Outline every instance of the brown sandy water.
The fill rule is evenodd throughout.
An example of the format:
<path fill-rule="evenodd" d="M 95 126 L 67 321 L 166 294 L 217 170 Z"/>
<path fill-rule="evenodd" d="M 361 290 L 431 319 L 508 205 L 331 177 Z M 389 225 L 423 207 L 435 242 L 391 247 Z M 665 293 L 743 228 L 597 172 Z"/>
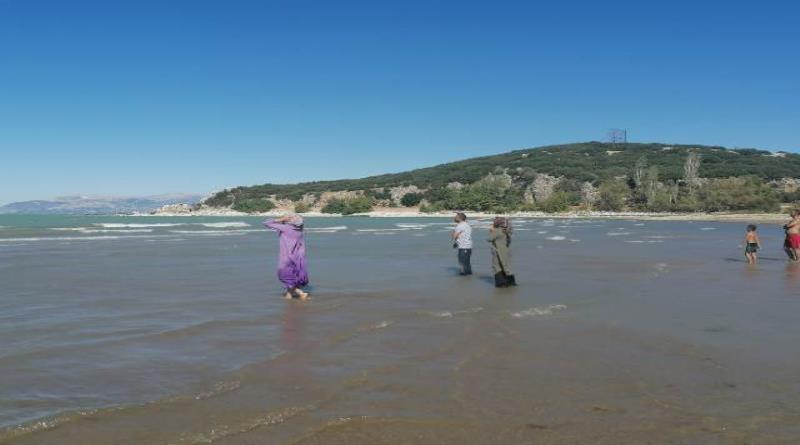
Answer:
<path fill-rule="evenodd" d="M 275 240 L 269 232 L 255 232 L 257 220 L 239 218 L 250 227 L 160 226 L 149 232 L 119 233 L 117 239 L 31 241 L 44 236 L 46 228 L 17 229 L 16 236 L 30 241 L 0 241 L 1 300 L 0 349 L 0 443 L 23 444 L 314 444 L 481 443 L 590 444 L 800 444 L 800 323 L 800 268 L 783 261 L 778 228 L 762 226 L 763 262 L 754 268 L 741 262 L 741 224 L 614 221 L 518 221 L 513 253 L 519 288 L 494 290 L 489 275 L 488 249 L 481 243 L 483 222 L 475 230 L 474 277 L 458 277 L 442 219 L 331 219 L 309 221 L 309 228 L 348 226 L 344 229 L 312 230 L 308 236 L 315 299 L 307 303 L 281 301 L 273 275 Z M 75 220 L 68 224 L 86 228 L 98 222 Z M 145 219 L 167 224 L 184 219 Z"/>

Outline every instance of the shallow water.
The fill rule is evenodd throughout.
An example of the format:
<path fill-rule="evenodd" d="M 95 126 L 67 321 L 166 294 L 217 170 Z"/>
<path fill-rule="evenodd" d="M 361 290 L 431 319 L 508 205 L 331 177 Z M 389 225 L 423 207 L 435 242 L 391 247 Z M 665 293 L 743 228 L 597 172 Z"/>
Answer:
<path fill-rule="evenodd" d="M 742 262 L 742 224 L 632 221 L 518 219 L 512 252 L 519 288 L 494 290 L 487 247 L 480 241 L 488 221 L 475 221 L 474 277 L 458 277 L 448 235 L 450 224 L 444 219 L 310 218 L 307 235 L 313 302 L 284 302 L 275 274 L 276 235 L 260 228 L 259 218 L 47 217 L 0 216 L 0 444 L 251 443 L 588 443 L 795 444 L 800 442 L 800 323 L 800 267 L 784 261 L 779 227 L 759 228 L 765 248 L 756 268 Z"/>

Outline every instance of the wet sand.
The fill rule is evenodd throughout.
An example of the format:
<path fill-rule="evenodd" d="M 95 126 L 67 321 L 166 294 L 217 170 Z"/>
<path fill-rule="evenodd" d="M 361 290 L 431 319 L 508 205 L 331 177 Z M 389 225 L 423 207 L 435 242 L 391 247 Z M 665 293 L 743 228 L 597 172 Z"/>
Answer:
<path fill-rule="evenodd" d="M 13 257 L 16 266 L 0 268 L 2 278 L 26 278 L 4 288 L 8 295 L 62 294 L 74 287 L 69 310 L 88 292 L 99 296 L 82 304 L 106 304 L 105 317 L 84 313 L 80 321 L 125 324 L 123 313 L 135 321 L 144 337 L 107 333 L 96 324 L 93 344 L 83 339 L 42 349 L 21 343 L 0 357 L 1 389 L 23 407 L 19 386 L 30 385 L 27 403 L 48 403 L 43 393 L 70 395 L 82 409 L 68 409 L 37 423 L 0 430 L 0 444 L 130 444 L 153 443 L 285 444 L 512 443 L 551 444 L 797 444 L 800 440 L 800 358 L 797 353 L 800 268 L 780 258 L 778 228 L 762 227 L 763 261 L 756 268 L 745 265 L 740 252 L 741 224 L 705 224 L 629 221 L 517 221 L 513 252 L 520 287 L 500 290 L 492 288 L 487 247 L 480 245 L 483 222 L 477 225 L 473 277 L 456 277 L 454 252 L 447 248 L 447 227 L 436 220 L 346 220 L 347 229 L 309 232 L 314 300 L 308 303 L 282 301 L 271 276 L 275 240 L 258 232 L 227 236 L 185 235 L 188 240 L 144 248 L 142 239 L 117 240 L 103 246 L 71 243 L 47 246 L 48 260 L 37 250 L 0 248 L 4 260 Z M 188 324 L 164 331 L 147 326 L 143 317 L 152 309 L 173 314 Z M 57 267 L 81 278 L 65 284 L 45 283 Z M 134 394 L 146 389 L 153 394 L 134 402 L 122 389 Z M 109 275 L 120 268 L 137 271 L 135 276 Z M 46 341 L 27 330 L 28 343 Z M 96 400 L 114 400 L 118 400 L 102 408 Z"/>

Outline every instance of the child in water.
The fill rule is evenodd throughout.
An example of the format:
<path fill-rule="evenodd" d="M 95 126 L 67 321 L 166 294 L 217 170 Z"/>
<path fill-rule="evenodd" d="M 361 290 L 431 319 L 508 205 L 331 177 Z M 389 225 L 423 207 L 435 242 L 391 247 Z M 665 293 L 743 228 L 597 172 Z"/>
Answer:
<path fill-rule="evenodd" d="M 756 232 L 757 226 L 752 224 L 747 226 L 747 229 L 745 239 L 745 255 L 747 260 L 749 264 L 755 264 L 757 261 L 757 250 L 761 247 L 759 238 Z"/>

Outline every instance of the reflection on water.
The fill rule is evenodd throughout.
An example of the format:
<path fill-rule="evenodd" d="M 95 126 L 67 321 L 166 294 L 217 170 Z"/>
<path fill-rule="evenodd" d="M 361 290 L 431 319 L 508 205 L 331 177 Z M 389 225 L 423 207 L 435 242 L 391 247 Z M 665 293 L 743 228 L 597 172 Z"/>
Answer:
<path fill-rule="evenodd" d="M 790 262 L 786 264 L 786 275 L 787 292 L 800 296 L 800 262 Z"/>

